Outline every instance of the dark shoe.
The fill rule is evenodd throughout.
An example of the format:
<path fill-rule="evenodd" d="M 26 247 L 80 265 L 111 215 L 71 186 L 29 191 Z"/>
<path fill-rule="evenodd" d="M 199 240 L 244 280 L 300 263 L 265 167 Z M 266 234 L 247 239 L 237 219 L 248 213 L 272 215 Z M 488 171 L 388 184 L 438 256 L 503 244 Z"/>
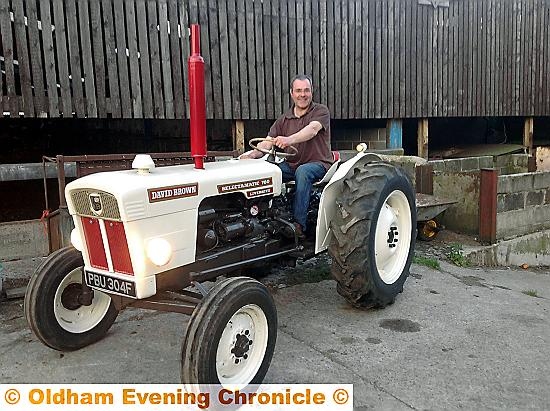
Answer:
<path fill-rule="evenodd" d="M 295 232 L 297 237 L 300 239 L 305 239 L 306 237 L 301 225 L 298 223 L 294 223 Z"/>

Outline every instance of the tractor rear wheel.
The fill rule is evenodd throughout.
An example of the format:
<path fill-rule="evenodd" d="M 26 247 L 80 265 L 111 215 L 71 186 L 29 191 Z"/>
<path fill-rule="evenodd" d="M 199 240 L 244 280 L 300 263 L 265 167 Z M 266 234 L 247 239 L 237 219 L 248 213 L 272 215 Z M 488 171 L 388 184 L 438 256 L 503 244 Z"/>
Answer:
<path fill-rule="evenodd" d="M 342 185 L 342 192 L 336 201 L 337 209 L 331 225 L 333 237 L 328 251 L 333 260 L 331 271 L 338 283 L 337 291 L 355 307 L 381 308 L 393 302 L 397 294 L 402 292 L 404 283 L 408 275 L 414 249 L 417 228 L 414 190 L 404 172 L 390 164 L 381 162 L 373 162 L 363 165 L 356 165 L 349 172 Z"/>
<path fill-rule="evenodd" d="M 49 256 L 37 269 L 31 278 L 25 294 L 24 307 L 25 316 L 30 327 L 39 340 L 49 347 L 61 351 L 70 351 L 79 349 L 89 345 L 103 338 L 117 317 L 118 313 L 109 295 L 96 290 L 93 291 L 93 298 L 90 305 L 82 305 L 79 300 L 82 289 L 83 258 L 79 251 L 71 247 L 67 247 L 59 250 Z"/>
<path fill-rule="evenodd" d="M 218 384 L 240 389 L 252 384 L 260 384 L 265 376 L 273 355 L 277 333 L 277 314 L 274 302 L 266 287 L 257 281 L 246 277 L 232 277 L 217 283 L 196 308 L 191 317 L 182 347 L 181 358 L 181 379 L 184 384 Z"/>

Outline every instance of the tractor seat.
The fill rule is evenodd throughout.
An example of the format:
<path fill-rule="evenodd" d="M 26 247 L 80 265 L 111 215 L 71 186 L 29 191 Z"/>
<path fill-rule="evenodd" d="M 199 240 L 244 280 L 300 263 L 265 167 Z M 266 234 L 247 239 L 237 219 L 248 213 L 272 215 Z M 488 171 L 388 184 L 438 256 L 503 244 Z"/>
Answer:
<path fill-rule="evenodd" d="M 340 163 L 340 153 L 337 151 L 332 151 L 333 159 L 334 161 L 330 168 L 327 171 L 323 178 L 317 182 L 313 183 L 313 186 L 316 187 L 322 186 L 328 183 L 336 171 Z M 290 181 L 286 183 L 284 183 L 288 186 L 293 186 L 295 185 L 295 181 Z"/>
<path fill-rule="evenodd" d="M 336 171 L 340 163 L 340 153 L 337 151 L 332 151 L 333 159 L 334 161 L 330 168 L 327 171 L 324 177 L 319 181 L 313 184 L 314 187 L 325 185 L 327 183 L 328 183 Z"/>

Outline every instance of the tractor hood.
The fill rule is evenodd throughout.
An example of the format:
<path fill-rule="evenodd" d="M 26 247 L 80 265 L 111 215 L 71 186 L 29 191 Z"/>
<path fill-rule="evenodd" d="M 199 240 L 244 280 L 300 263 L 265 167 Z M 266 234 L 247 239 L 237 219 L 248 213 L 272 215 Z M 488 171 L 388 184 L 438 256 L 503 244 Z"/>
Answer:
<path fill-rule="evenodd" d="M 228 161 L 205 163 L 205 169 L 195 169 L 192 164 L 154 168 L 149 172 L 141 173 L 135 170 L 95 173 L 76 180 L 67 185 L 65 193 L 70 213 L 114 220 L 128 221 L 168 214 L 191 209 L 197 209 L 203 198 L 237 192 L 250 199 L 268 195 L 279 195 L 281 191 L 282 174 L 278 166 L 262 160 L 241 160 L 233 159 Z"/>

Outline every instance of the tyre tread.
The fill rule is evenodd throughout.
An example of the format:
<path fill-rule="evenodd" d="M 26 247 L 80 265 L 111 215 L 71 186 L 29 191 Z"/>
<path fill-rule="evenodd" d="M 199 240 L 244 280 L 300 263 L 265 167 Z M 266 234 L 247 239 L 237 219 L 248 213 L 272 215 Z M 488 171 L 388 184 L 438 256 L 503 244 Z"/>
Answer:
<path fill-rule="evenodd" d="M 339 293 L 354 306 L 369 308 L 374 307 L 381 308 L 393 302 L 397 293 L 402 291 L 404 282 L 408 276 L 416 232 L 411 233 L 411 244 L 406 265 L 398 280 L 390 286 L 384 287 L 377 286 L 375 279 L 378 275 L 373 256 L 369 255 L 369 242 L 375 239 L 370 239 L 374 217 L 377 213 L 381 195 L 386 185 L 393 181 L 403 188 L 403 192 L 412 203 L 411 208 L 412 230 L 416 230 L 416 215 L 414 207 L 414 195 L 408 179 L 403 171 L 390 164 L 382 162 L 371 162 L 361 166 L 354 166 L 342 184 L 342 194 L 337 202 L 338 208 L 331 224 L 333 236 L 328 250 L 333 260 L 331 272 L 338 283 L 337 289 Z"/>

